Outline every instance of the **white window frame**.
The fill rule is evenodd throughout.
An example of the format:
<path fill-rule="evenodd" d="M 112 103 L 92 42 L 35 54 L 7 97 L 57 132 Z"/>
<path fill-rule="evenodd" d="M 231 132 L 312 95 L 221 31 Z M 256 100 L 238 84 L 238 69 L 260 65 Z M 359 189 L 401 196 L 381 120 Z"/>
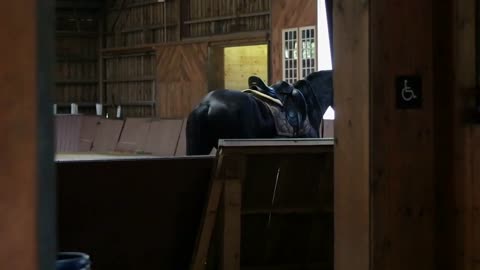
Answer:
<path fill-rule="evenodd" d="M 290 28 L 286 29 L 282 29 L 282 76 L 283 80 L 289 83 L 292 83 L 296 81 L 298 77 L 298 37 L 299 33 L 298 28 Z M 292 45 L 294 49 L 293 51 L 293 61 L 291 61 L 292 59 L 287 59 L 286 56 L 286 46 L 285 46 L 287 42 L 295 42 L 297 43 Z M 285 34 L 287 33 L 294 33 L 295 35 L 295 39 L 285 39 Z M 297 65 L 294 69 L 290 64 L 287 68 L 287 61 L 289 61 L 293 64 L 294 63 Z M 297 73 L 291 76 L 289 74 L 288 76 L 285 74 L 291 72 L 289 71 L 295 72 Z M 296 48 L 295 50 L 295 46 L 296 44 Z"/>
<path fill-rule="evenodd" d="M 292 83 L 305 77 L 310 73 L 316 71 L 318 64 L 316 44 L 317 44 L 317 30 L 316 26 L 312 25 L 313 26 L 308 26 L 296 28 L 288 28 L 282 30 L 282 79 L 287 82 Z M 294 69 L 296 73 L 296 76 L 286 76 L 286 72 L 291 70 L 291 67 L 286 67 L 286 61 L 290 59 L 285 57 L 286 51 L 285 43 L 292 40 L 285 40 L 285 33 L 289 33 L 287 32 L 292 32 L 296 33 L 296 40 L 294 40 L 296 43 L 296 54 L 296 58 L 294 57 L 296 62 L 296 66 Z M 313 44 L 314 48 L 306 48 L 310 49 L 310 53 L 313 54 L 313 58 L 307 58 L 313 60 L 313 65 L 306 67 L 309 72 L 306 72 L 305 76 L 301 76 L 304 69 L 303 60 L 303 56 L 304 52 L 303 47 L 305 40 L 310 40 Z M 301 38 L 302 31 L 310 31 L 313 30 L 313 37 L 305 38 Z"/>

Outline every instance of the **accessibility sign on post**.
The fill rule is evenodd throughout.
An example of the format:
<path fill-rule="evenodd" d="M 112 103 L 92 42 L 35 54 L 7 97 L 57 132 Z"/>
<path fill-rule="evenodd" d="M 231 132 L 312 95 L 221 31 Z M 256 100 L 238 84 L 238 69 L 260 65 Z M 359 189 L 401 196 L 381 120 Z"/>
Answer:
<path fill-rule="evenodd" d="M 418 109 L 422 107 L 423 98 L 422 95 L 422 82 L 420 76 L 400 76 L 396 78 L 396 107 L 399 109 Z"/>

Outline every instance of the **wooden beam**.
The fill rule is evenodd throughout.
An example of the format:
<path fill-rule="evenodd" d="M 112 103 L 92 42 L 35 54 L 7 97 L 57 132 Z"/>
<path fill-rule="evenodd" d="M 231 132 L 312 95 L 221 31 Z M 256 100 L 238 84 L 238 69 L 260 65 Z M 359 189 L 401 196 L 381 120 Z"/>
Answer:
<path fill-rule="evenodd" d="M 194 24 L 219 21 L 225 20 L 229 20 L 241 18 L 247 18 L 261 16 L 265 16 L 270 15 L 270 11 L 265 11 L 263 12 L 258 12 L 242 14 L 235 15 L 225 16 L 214 17 L 191 20 L 184 21 L 184 24 Z"/>
<path fill-rule="evenodd" d="M 49 94 L 53 85 L 54 38 L 52 25 L 54 10 L 52 0 L 17 0 L 17 1 L 0 1 L 0 36 L 9 38 L 0 43 L 0 95 L 2 102 L 0 109 L 0 125 L 3 131 L 0 135 L 2 149 L 0 153 L 2 168 L 0 175 L 0 269 L 46 270 L 55 268 L 56 237 L 55 206 L 55 184 L 53 170 L 53 130 L 52 111 L 49 101 Z"/>
<path fill-rule="evenodd" d="M 371 269 L 370 259 L 371 255 L 370 236 L 370 174 L 370 131 L 371 127 L 370 118 L 370 55 L 369 2 L 361 1 L 341 1 L 334 6 L 334 39 L 333 43 L 335 48 L 333 59 L 335 59 L 334 80 L 335 120 L 334 125 L 335 135 L 334 172 L 335 176 L 334 199 L 335 247 L 334 251 L 335 257 L 334 264 L 336 270 L 367 270 Z M 355 68 L 352 67 L 351 63 L 355 63 Z"/>

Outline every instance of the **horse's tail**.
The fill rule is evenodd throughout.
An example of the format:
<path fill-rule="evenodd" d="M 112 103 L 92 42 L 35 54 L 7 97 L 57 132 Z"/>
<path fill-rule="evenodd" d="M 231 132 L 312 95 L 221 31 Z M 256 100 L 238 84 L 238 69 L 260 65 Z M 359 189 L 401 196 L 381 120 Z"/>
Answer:
<path fill-rule="evenodd" d="M 187 151 L 187 155 L 208 155 L 211 151 L 214 146 L 211 141 L 208 135 L 208 121 L 209 121 L 208 117 L 209 105 L 203 104 L 193 110 L 189 115 L 187 119 L 186 130 Z"/>

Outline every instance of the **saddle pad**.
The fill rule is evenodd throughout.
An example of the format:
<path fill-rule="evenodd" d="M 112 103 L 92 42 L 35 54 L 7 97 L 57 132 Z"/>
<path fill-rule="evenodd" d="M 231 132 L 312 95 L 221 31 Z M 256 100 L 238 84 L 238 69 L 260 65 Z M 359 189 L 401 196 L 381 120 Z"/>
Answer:
<path fill-rule="evenodd" d="M 283 107 L 283 106 L 282 102 L 278 99 L 276 99 L 261 92 L 256 90 L 250 89 L 244 89 L 246 90 L 242 90 L 242 92 L 246 92 L 251 93 L 255 95 L 269 100 L 276 103 L 277 104 Z"/>
<path fill-rule="evenodd" d="M 293 138 L 297 137 L 312 138 L 319 138 L 319 133 L 315 131 L 308 118 L 302 123 L 302 126 L 298 132 L 298 134 L 295 134 L 294 129 L 288 121 L 285 113 L 282 109 L 277 106 L 270 104 L 266 104 L 271 113 L 274 120 L 276 131 L 277 136 L 284 137 Z"/>

